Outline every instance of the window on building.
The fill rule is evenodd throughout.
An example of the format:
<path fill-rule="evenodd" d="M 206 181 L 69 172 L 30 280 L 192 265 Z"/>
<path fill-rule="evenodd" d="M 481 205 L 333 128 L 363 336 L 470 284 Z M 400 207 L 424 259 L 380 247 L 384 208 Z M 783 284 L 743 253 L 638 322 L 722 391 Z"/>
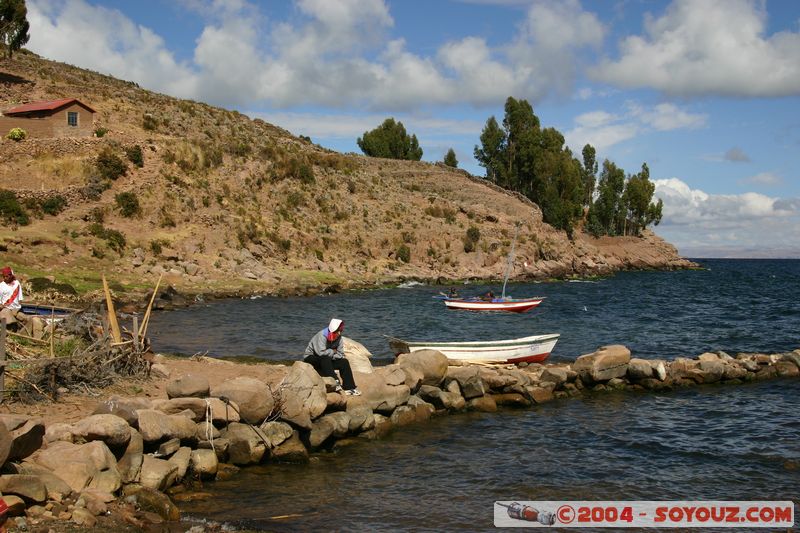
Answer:
<path fill-rule="evenodd" d="M 78 113 L 76 112 L 68 112 L 67 115 L 67 121 L 69 126 L 72 126 L 77 127 L 78 125 Z"/>

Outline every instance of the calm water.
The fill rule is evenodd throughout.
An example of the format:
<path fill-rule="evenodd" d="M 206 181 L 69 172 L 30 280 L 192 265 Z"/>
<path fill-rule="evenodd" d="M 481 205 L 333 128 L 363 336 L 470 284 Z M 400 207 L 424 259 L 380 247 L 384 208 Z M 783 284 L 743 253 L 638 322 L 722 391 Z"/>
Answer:
<path fill-rule="evenodd" d="M 401 430 L 380 441 L 359 443 L 334 453 L 317 455 L 310 466 L 272 465 L 249 468 L 231 480 L 204 486 L 213 496 L 212 500 L 181 505 L 188 520 L 213 519 L 244 529 L 279 531 L 344 530 L 484 531 L 493 529 L 494 500 L 692 500 L 800 500 L 800 379 L 737 386 L 710 386 L 659 394 L 612 394 L 554 402 L 528 410 L 450 416 Z M 230 300 L 154 316 L 151 331 L 156 349 L 189 354 L 201 351 L 216 355 L 253 355 L 275 359 L 295 358 L 310 336 L 335 315 L 347 320 L 347 334 L 364 343 L 375 355 L 389 356 L 383 333 L 409 339 L 490 339 L 554 332 L 563 334 L 551 358 L 568 360 L 608 343 L 626 343 L 638 357 L 693 356 L 707 350 L 782 352 L 800 347 L 800 261 L 713 261 L 702 261 L 710 270 L 689 272 L 629 273 L 591 283 L 519 284 L 508 289 L 515 296 L 547 295 L 542 306 L 524 315 L 482 314 L 445 311 L 442 303 L 431 298 L 440 288 L 420 287 L 297 299 Z M 462 286 L 462 294 L 480 293 L 486 286 Z"/>

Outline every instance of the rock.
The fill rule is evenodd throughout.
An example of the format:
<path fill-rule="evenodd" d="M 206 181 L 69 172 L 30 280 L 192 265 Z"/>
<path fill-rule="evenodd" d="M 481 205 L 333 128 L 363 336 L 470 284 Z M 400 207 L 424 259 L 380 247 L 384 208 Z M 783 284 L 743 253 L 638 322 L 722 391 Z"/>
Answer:
<path fill-rule="evenodd" d="M 56 423 L 46 426 L 45 434 L 44 438 L 45 442 L 49 443 L 60 440 L 62 441 L 73 442 L 74 436 L 72 432 L 73 428 L 71 424 L 63 423 Z M 0 444 L 2 443 L 2 439 L 0 439 Z"/>
<path fill-rule="evenodd" d="M 639 381 L 639 385 L 643 386 L 645 389 L 655 391 L 666 391 L 672 389 L 671 382 L 666 381 L 662 381 L 658 379 L 654 378 L 648 378 Z"/>
<path fill-rule="evenodd" d="M 800 370 L 796 364 L 790 360 L 782 360 L 775 363 L 775 367 L 779 376 L 784 377 L 796 377 L 800 374 Z"/>
<path fill-rule="evenodd" d="M 176 521 L 180 519 L 180 511 L 171 500 L 168 496 L 157 490 L 144 486 L 140 486 L 133 494 L 136 504 L 142 511 L 154 513 L 165 520 L 172 521 Z"/>
<path fill-rule="evenodd" d="M 211 396 L 220 398 L 225 397 L 236 403 L 242 420 L 251 424 L 260 424 L 272 413 L 274 406 L 274 400 L 271 389 L 262 381 L 248 376 L 241 376 L 227 380 L 211 389 Z"/>
<path fill-rule="evenodd" d="M 180 447 L 180 440 L 176 438 L 173 438 L 164 442 L 159 445 L 158 450 L 153 454 L 157 457 L 162 458 L 168 457 L 175 453 Z"/>
<path fill-rule="evenodd" d="M 73 435 L 87 442 L 98 440 L 105 442 L 110 448 L 117 448 L 126 446 L 130 439 L 130 425 L 125 419 L 113 414 L 96 414 L 80 420 L 73 425 Z"/>
<path fill-rule="evenodd" d="M 581 380 L 587 383 L 605 382 L 611 379 L 625 376 L 630 359 L 630 350 L 624 346 L 620 345 L 611 345 L 602 347 L 595 352 L 578 357 L 572 367 L 573 370 L 577 372 Z"/>
<path fill-rule="evenodd" d="M 353 432 L 360 430 L 366 430 L 365 424 L 373 419 L 372 418 L 373 411 L 361 397 L 352 397 L 348 399 L 346 411 L 350 418 L 348 431 Z"/>
<path fill-rule="evenodd" d="M 418 367 L 411 365 L 399 365 L 406 377 L 405 382 L 406 386 L 408 386 L 411 394 L 415 394 L 423 382 L 424 376 L 423 372 Z"/>
<path fill-rule="evenodd" d="M 4 423 L 0 423 L 0 466 L 2 466 L 6 461 L 8 457 L 11 450 L 12 444 L 12 439 L 10 431 L 7 428 Z"/>
<path fill-rule="evenodd" d="M 105 515 L 108 510 L 107 504 L 115 499 L 113 494 L 95 489 L 85 489 L 80 495 L 76 503 L 77 508 L 83 507 L 92 513 L 93 516 Z"/>
<path fill-rule="evenodd" d="M 7 431 L 7 435 L 2 435 L 8 439 L 4 442 L 0 440 L 0 451 L 8 447 L 6 455 L 6 461 L 19 461 L 29 456 L 36 451 L 41 448 L 44 441 L 45 428 L 43 420 L 39 418 L 31 418 L 26 416 L 6 415 L 0 415 L 0 420 Z"/>
<path fill-rule="evenodd" d="M 800 350 L 796 350 L 795 352 L 786 353 L 781 356 L 781 360 L 791 362 L 800 369 L 800 354 Z"/>
<path fill-rule="evenodd" d="M 184 478 L 188 470 L 190 462 L 192 449 L 189 447 L 180 447 L 167 461 L 176 466 L 177 466 L 177 476 L 176 480 L 179 482 Z"/>
<path fill-rule="evenodd" d="M 157 442 L 167 439 L 177 438 L 181 440 L 189 440 L 195 438 L 195 424 L 192 419 L 184 416 L 176 415 L 167 415 L 160 411 L 152 409 L 137 410 L 139 431 L 145 442 Z"/>
<path fill-rule="evenodd" d="M 517 393 L 501 393 L 499 394 L 490 394 L 490 395 L 498 406 L 503 405 L 503 406 L 524 407 L 530 407 L 532 403 L 524 395 Z"/>
<path fill-rule="evenodd" d="M 461 395 L 467 400 L 482 396 L 486 393 L 483 381 L 481 378 L 477 367 L 472 366 L 466 367 L 448 367 L 445 380 L 452 380 L 458 383 Z"/>
<path fill-rule="evenodd" d="M 343 350 L 346 357 L 350 364 L 351 370 L 366 374 L 374 372 L 370 359 L 372 355 L 362 344 L 347 337 L 342 336 L 343 346 Z"/>
<path fill-rule="evenodd" d="M 716 354 L 702 354 L 705 355 L 713 355 L 714 359 L 707 358 L 707 359 L 700 360 L 699 368 L 703 373 L 703 383 L 714 383 L 720 381 L 723 377 L 725 373 L 725 369 L 726 365 L 718 358 Z"/>
<path fill-rule="evenodd" d="M 119 472 L 116 468 L 99 471 L 92 479 L 87 486 L 87 488 L 101 491 L 115 493 L 122 485 L 122 480 Z"/>
<path fill-rule="evenodd" d="M 59 500 L 68 495 L 72 492 L 72 488 L 62 479 L 56 475 L 50 470 L 34 463 L 28 461 L 19 464 L 14 473 L 29 475 L 33 475 L 37 477 L 44 483 L 47 493 L 47 498 L 51 500 Z"/>
<path fill-rule="evenodd" d="M 425 401 L 430 403 L 438 409 L 446 409 L 452 411 L 460 410 L 466 408 L 466 402 L 460 394 L 441 390 L 437 387 L 429 385 L 422 385 L 417 395 Z"/>
<path fill-rule="evenodd" d="M 8 474 L 0 475 L 0 493 L 5 494 L 13 494 L 34 502 L 41 503 L 47 500 L 47 490 L 45 484 L 38 476 L 32 475 Z"/>
<path fill-rule="evenodd" d="M 478 397 L 467 400 L 466 405 L 467 410 L 485 412 L 497 412 L 497 405 L 494 399 L 491 395 L 486 395 L 484 396 Z"/>
<path fill-rule="evenodd" d="M 698 356 L 697 359 L 701 362 L 705 361 L 709 362 L 713 362 L 720 361 L 718 354 L 709 352 L 707 352 Z"/>
<path fill-rule="evenodd" d="M 266 422 L 260 426 L 262 433 L 270 444 L 271 448 L 274 448 L 290 438 L 293 432 L 291 426 L 283 422 L 273 421 Z"/>
<path fill-rule="evenodd" d="M 75 508 L 72 513 L 71 520 L 76 524 L 83 527 L 88 528 L 92 528 L 96 525 L 97 521 L 96 517 L 88 510 L 84 508 Z"/>
<path fill-rule="evenodd" d="M 740 380 L 744 378 L 749 372 L 744 368 L 737 362 L 734 360 L 729 360 L 724 366 L 723 380 Z"/>
<path fill-rule="evenodd" d="M 417 422 L 422 422 L 431 418 L 436 409 L 433 405 L 423 400 L 417 396 L 411 396 L 408 401 L 407 405 L 414 410 L 415 418 Z"/>
<path fill-rule="evenodd" d="M 165 460 L 155 458 L 149 455 L 144 455 L 140 476 L 140 482 L 142 486 L 151 488 L 159 491 L 163 491 L 174 484 L 177 478 L 178 466 Z"/>
<path fill-rule="evenodd" d="M 54 469 L 53 474 L 64 481 L 72 491 L 79 492 L 89 485 L 91 481 L 99 471 L 87 462 L 81 462 L 79 463 L 66 463 Z"/>
<path fill-rule="evenodd" d="M 653 376 L 653 368 L 650 361 L 637 358 L 631 358 L 628 366 L 627 373 L 628 378 L 635 381 L 650 378 Z"/>
<path fill-rule="evenodd" d="M 312 365 L 301 361 L 296 361 L 292 366 L 280 386 L 282 403 L 281 404 L 281 419 L 302 428 L 311 429 L 312 425 L 312 420 L 318 418 L 325 410 L 327 406 L 327 400 L 324 382 Z M 372 374 L 359 374 L 367 377 Z"/>
<path fill-rule="evenodd" d="M 326 409 L 327 412 L 334 411 L 340 411 L 346 409 L 347 403 L 347 396 L 337 392 L 328 392 L 326 395 L 327 406 Z"/>
<path fill-rule="evenodd" d="M 516 380 L 511 376 L 503 374 L 494 369 L 479 367 L 479 375 L 486 386 L 493 390 L 501 390 L 507 386 L 513 384 Z"/>
<path fill-rule="evenodd" d="M 397 386 L 404 385 L 406 380 L 406 374 L 399 365 L 393 364 L 391 365 L 383 366 L 376 369 L 375 371 L 383 376 L 384 382 L 386 385 L 393 386 Z"/>
<path fill-rule="evenodd" d="M 228 462 L 235 465 L 241 465 L 256 464 L 260 462 L 267 451 L 269 442 L 264 434 L 262 434 L 260 429 L 250 425 L 241 423 L 231 423 L 222 433 L 222 437 L 229 441 L 228 452 Z"/>
<path fill-rule="evenodd" d="M 403 405 L 398 407 L 391 413 L 390 420 L 394 426 L 399 427 L 408 425 L 416 422 L 416 410 L 408 405 Z"/>
<path fill-rule="evenodd" d="M 300 463 L 307 463 L 309 459 L 308 452 L 301 440 L 298 431 L 295 430 L 290 438 L 274 449 L 272 455 L 273 459 L 279 462 Z"/>
<path fill-rule="evenodd" d="M 170 369 L 166 365 L 158 363 L 151 364 L 150 371 L 151 376 L 159 378 L 170 378 Z"/>
<path fill-rule="evenodd" d="M 649 360 L 653 371 L 654 376 L 661 381 L 665 381 L 667 377 L 667 372 L 665 362 L 661 360 Z"/>
<path fill-rule="evenodd" d="M 405 404 L 410 394 L 410 389 L 405 383 L 405 373 L 395 367 L 386 373 L 377 370 L 371 374 L 365 374 L 354 372 L 355 381 L 362 392 L 360 399 L 374 411 L 390 413 L 399 405 Z M 393 382 L 400 381 L 399 376 L 402 376 L 402 383 L 398 385 L 390 385 L 386 383 L 387 378 Z"/>
<path fill-rule="evenodd" d="M 545 381 L 554 383 L 558 386 L 568 381 L 568 375 L 566 369 L 561 367 L 546 367 L 540 377 L 540 381 Z"/>
<path fill-rule="evenodd" d="M 136 426 L 138 418 L 135 412 L 140 409 L 151 409 L 151 400 L 136 397 L 132 398 L 125 397 L 113 396 L 112 397 L 98 405 L 93 414 L 112 414 L 121 417 L 131 426 Z"/>
<path fill-rule="evenodd" d="M 214 450 L 208 449 L 191 450 L 189 470 L 191 472 L 200 479 L 210 479 L 216 476 L 219 466 L 218 458 Z"/>
<path fill-rule="evenodd" d="M 543 387 L 537 386 L 533 386 L 528 389 L 529 394 L 537 404 L 543 403 L 551 401 L 554 398 L 553 391 L 554 390 Z"/>
<path fill-rule="evenodd" d="M 209 396 L 210 388 L 208 380 L 205 376 L 186 374 L 170 381 L 167 385 L 166 391 L 169 399 L 176 398 L 192 397 L 203 398 Z"/>
<path fill-rule="evenodd" d="M 69 463 L 85 463 L 96 471 L 100 471 L 115 468 L 117 463 L 116 459 L 107 446 L 101 441 L 94 441 L 84 444 L 75 444 L 59 441 L 52 444 L 46 449 L 39 450 L 30 457 L 31 461 L 57 473 L 59 467 Z"/>
<path fill-rule="evenodd" d="M 180 413 L 188 410 L 193 412 L 191 418 L 195 421 L 204 421 L 209 415 L 213 424 L 225 425 L 231 422 L 240 422 L 240 417 L 237 411 L 239 404 L 229 405 L 215 397 L 202 398 L 190 397 L 177 397 L 169 400 L 153 401 L 153 409 L 155 409 L 171 415 Z"/>
<path fill-rule="evenodd" d="M 136 429 L 129 428 L 130 435 L 128 444 L 123 455 L 116 465 L 123 483 L 130 483 L 138 479 L 143 459 L 143 451 L 144 445 L 142 436 Z"/>
<path fill-rule="evenodd" d="M 421 350 L 411 353 L 398 355 L 395 362 L 401 366 L 410 366 L 420 371 L 423 375 L 423 384 L 437 386 L 441 384 L 446 374 L 448 366 L 448 358 L 443 354 L 435 350 Z"/>
<path fill-rule="evenodd" d="M 334 429 L 334 422 L 324 416 L 313 422 L 311 430 L 308 437 L 309 446 L 310 446 L 312 450 L 320 447 L 326 440 L 332 436 Z"/>
<path fill-rule="evenodd" d="M 333 435 L 337 438 L 341 438 L 347 435 L 349 431 L 351 421 L 349 412 L 336 412 L 334 413 L 326 414 L 320 419 L 325 418 L 331 420 L 333 423 Z"/>

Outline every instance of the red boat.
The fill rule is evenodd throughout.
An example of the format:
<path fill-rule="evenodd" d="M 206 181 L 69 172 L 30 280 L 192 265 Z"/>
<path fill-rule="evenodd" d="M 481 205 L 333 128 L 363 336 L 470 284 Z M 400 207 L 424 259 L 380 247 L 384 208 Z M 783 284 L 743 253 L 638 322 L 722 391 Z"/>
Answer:
<path fill-rule="evenodd" d="M 446 297 L 443 300 L 448 309 L 479 311 L 495 311 L 516 312 L 518 313 L 525 312 L 536 307 L 542 303 L 544 297 L 539 297 L 520 299 L 510 298 L 510 297 L 487 300 L 476 298 L 467 299 Z"/>

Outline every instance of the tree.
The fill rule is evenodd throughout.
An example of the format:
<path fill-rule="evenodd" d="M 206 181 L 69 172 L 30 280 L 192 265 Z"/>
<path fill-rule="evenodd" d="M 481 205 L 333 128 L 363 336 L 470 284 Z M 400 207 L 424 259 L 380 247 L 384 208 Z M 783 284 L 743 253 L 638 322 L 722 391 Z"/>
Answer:
<path fill-rule="evenodd" d="M 365 155 L 373 157 L 380 157 L 393 159 L 414 160 L 420 160 L 423 154 L 415 135 L 408 135 L 402 122 L 397 122 L 392 118 L 387 118 L 381 125 L 371 131 L 365 132 L 363 136 L 357 139 L 357 143 Z"/>
<path fill-rule="evenodd" d="M 663 203 L 660 199 L 655 203 L 651 202 L 655 189 L 655 184 L 649 180 L 649 167 L 643 163 L 641 172 L 630 177 L 626 184 L 623 196 L 623 202 L 626 208 L 628 224 L 625 228 L 624 234 L 639 235 L 642 229 L 651 223 L 657 224 L 661 222 Z"/>
<path fill-rule="evenodd" d="M 451 148 L 450 148 L 444 157 L 443 161 L 445 165 L 454 168 L 458 168 L 458 161 L 456 157 L 455 151 Z"/>
<path fill-rule="evenodd" d="M 23 45 L 27 43 L 30 37 L 29 30 L 29 24 L 27 20 L 27 11 L 25 0 L 0 0 L 0 42 L 7 48 L 9 60 L 12 56 L 13 52 L 20 49 Z"/>
<path fill-rule="evenodd" d="M 499 183 L 501 175 L 504 174 L 502 170 L 502 161 L 505 148 L 506 137 L 505 133 L 499 126 L 494 116 L 491 116 L 487 121 L 480 136 L 481 146 L 475 146 L 474 151 L 474 156 L 478 163 L 486 169 L 486 178 L 493 183 Z"/>
<path fill-rule="evenodd" d="M 625 215 L 622 198 L 625 186 L 625 171 L 611 162 L 605 159 L 597 186 L 598 195 L 591 207 L 589 213 L 589 231 L 595 235 L 619 235 L 623 230 Z"/>
<path fill-rule="evenodd" d="M 587 143 L 582 150 L 583 161 L 582 178 L 584 190 L 583 201 L 583 206 L 591 206 L 596 182 L 596 177 L 598 170 L 598 164 L 596 158 L 596 151 L 594 147 Z"/>

